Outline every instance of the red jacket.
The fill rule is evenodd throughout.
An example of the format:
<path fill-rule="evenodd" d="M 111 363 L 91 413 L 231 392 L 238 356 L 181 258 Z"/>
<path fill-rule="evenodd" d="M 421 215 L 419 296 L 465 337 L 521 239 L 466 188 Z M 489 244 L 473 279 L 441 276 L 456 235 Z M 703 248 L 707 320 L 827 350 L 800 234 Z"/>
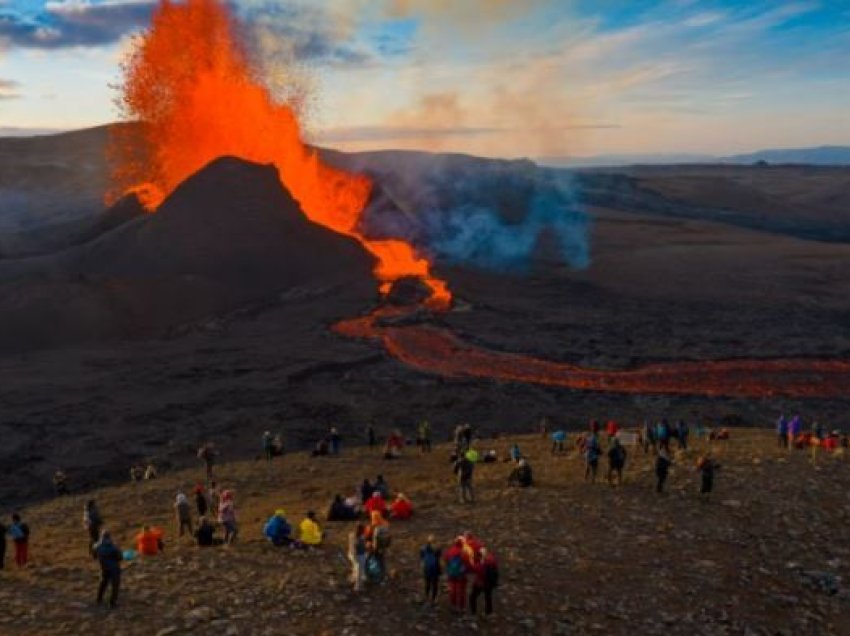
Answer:
<path fill-rule="evenodd" d="M 372 512 L 377 511 L 385 514 L 387 508 L 385 500 L 380 495 L 376 496 L 373 496 L 368 499 L 364 505 L 365 510 L 371 515 Z"/>
<path fill-rule="evenodd" d="M 471 565 L 470 569 L 473 576 L 473 585 L 476 587 L 486 588 L 488 584 L 486 573 L 489 568 L 498 568 L 498 563 L 493 555 L 488 555 L 484 560 L 480 560 Z"/>
<path fill-rule="evenodd" d="M 413 508 L 411 502 L 405 499 L 396 499 L 391 506 L 391 513 L 394 518 L 399 519 L 409 519 L 413 512 Z"/>
<path fill-rule="evenodd" d="M 615 421 L 612 420 L 607 423 L 606 427 L 606 431 L 609 436 L 614 436 L 618 433 L 619 427 Z"/>

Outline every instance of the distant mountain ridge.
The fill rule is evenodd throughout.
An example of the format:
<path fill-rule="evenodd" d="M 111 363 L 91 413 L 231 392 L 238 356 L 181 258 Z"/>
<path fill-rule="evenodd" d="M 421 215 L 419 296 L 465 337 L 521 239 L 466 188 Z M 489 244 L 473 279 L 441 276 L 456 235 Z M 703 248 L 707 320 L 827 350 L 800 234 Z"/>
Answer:
<path fill-rule="evenodd" d="M 850 146 L 818 146 L 818 147 L 787 149 L 767 149 L 751 153 L 722 156 L 703 154 L 671 153 L 597 155 L 584 157 L 541 157 L 535 160 L 543 166 L 583 168 L 637 165 L 717 164 L 747 165 L 764 161 L 771 164 L 786 164 L 832 166 L 850 166 Z"/>

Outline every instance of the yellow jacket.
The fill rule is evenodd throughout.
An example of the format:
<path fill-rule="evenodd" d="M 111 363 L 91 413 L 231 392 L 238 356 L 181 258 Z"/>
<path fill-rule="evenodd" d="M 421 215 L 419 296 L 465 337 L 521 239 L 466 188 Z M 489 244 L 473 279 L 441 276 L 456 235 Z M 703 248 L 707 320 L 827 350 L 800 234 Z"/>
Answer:
<path fill-rule="evenodd" d="M 306 517 L 300 524 L 300 541 L 307 545 L 319 545 L 322 541 L 322 534 L 321 529 L 317 523 Z"/>

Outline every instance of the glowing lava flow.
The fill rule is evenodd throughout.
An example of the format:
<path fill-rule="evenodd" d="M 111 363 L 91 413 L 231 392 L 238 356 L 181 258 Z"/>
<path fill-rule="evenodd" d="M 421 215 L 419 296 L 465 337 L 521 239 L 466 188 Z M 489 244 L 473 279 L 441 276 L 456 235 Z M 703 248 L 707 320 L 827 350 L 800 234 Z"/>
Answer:
<path fill-rule="evenodd" d="M 445 283 L 431 276 L 429 262 L 418 255 L 410 244 L 400 240 L 368 240 L 358 230 L 359 218 L 370 196 L 371 184 L 367 177 L 347 173 L 323 164 L 315 151 L 305 146 L 295 114 L 290 105 L 275 103 L 266 87 L 259 82 L 236 36 L 236 25 L 222 0 L 188 0 L 180 4 L 162 0 L 153 16 L 151 27 L 140 39 L 125 66 L 121 105 L 127 118 L 140 121 L 140 126 L 115 127 L 110 152 L 113 168 L 113 190 L 107 198 L 112 201 L 132 191 L 149 211 L 153 211 L 180 183 L 218 157 L 231 156 L 258 163 L 276 165 L 282 181 L 310 220 L 358 240 L 377 260 L 375 273 L 385 294 L 395 280 L 406 275 L 420 277 L 433 292 L 428 303 L 433 309 L 447 308 L 452 297 Z"/>
<path fill-rule="evenodd" d="M 850 396 L 850 361 L 793 359 L 757 360 L 738 360 L 660 363 L 623 371 L 594 370 L 559 362 L 548 361 L 519 354 L 492 351 L 466 343 L 447 331 L 426 324 L 392 324 L 391 318 L 402 312 L 379 310 L 371 315 L 338 323 L 334 328 L 338 333 L 351 337 L 379 339 L 389 354 L 405 364 L 422 371 L 449 377 L 470 377 L 558 386 L 573 389 L 625 393 L 654 393 L 757 398 L 774 397 L 836 398 Z"/>

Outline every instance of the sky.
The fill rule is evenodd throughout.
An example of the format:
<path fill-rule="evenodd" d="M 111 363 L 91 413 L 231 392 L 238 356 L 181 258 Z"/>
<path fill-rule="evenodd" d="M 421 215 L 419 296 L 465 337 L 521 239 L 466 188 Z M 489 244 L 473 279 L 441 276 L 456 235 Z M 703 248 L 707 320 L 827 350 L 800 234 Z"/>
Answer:
<path fill-rule="evenodd" d="M 723 155 L 765 149 L 850 143 L 850 0 L 231 0 L 269 85 L 281 99 L 302 96 L 305 133 L 311 141 L 348 150 L 415 148 L 509 157 L 576 157 L 605 154 L 686 153 Z M 0 134 L 21 134 L 102 124 L 117 119 L 115 84 L 120 83 L 120 61 L 132 45 L 132 35 L 145 28 L 155 2 L 151 0 L 0 0 Z"/>

